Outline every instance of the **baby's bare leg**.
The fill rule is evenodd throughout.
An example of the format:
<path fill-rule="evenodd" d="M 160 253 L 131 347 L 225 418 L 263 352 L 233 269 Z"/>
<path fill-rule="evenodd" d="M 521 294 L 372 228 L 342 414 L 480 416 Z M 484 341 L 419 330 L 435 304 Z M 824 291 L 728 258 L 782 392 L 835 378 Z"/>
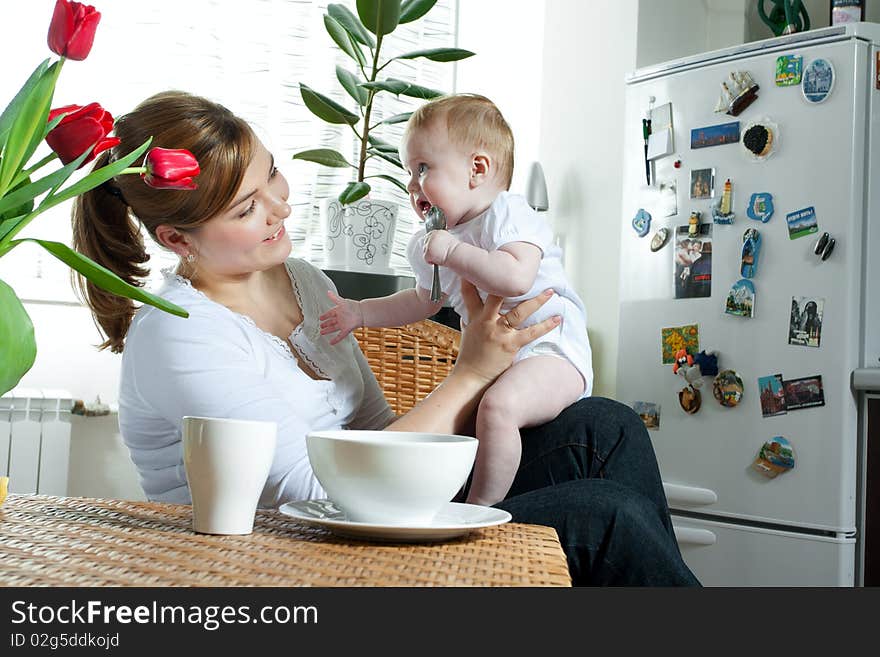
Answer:
<path fill-rule="evenodd" d="M 518 362 L 505 371 L 485 393 L 477 410 L 476 433 L 479 443 L 472 481 L 467 501 L 474 504 L 491 505 L 503 499 L 509 490 L 519 466 L 521 451 L 520 428 L 538 425 L 551 420 L 580 397 L 584 390 L 584 380 L 576 368 L 567 360 L 552 356 L 534 356 Z"/>

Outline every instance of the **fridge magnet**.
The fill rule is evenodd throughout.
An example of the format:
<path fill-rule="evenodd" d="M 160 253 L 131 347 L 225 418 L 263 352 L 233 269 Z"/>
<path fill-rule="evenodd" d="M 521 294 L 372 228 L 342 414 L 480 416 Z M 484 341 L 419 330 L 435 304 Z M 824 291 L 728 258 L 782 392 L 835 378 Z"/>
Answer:
<path fill-rule="evenodd" d="M 672 106 L 670 102 L 649 110 L 650 130 L 648 137 L 648 143 L 647 160 L 655 160 L 673 154 L 674 150 L 674 143 L 672 117 Z"/>
<path fill-rule="evenodd" d="M 702 386 L 702 374 L 699 365 L 696 364 L 693 356 L 687 353 L 686 349 L 681 349 L 676 353 L 673 365 L 673 373 L 683 378 L 686 382 L 694 388 L 698 388 Z"/>
<path fill-rule="evenodd" d="M 713 222 L 717 224 L 732 224 L 734 219 L 735 214 L 732 210 L 732 184 L 729 178 L 724 184 L 721 197 L 716 204 L 713 205 L 712 210 Z"/>
<path fill-rule="evenodd" d="M 826 261 L 833 251 L 837 241 L 827 232 L 823 232 L 822 236 L 819 238 L 814 246 L 814 253 L 819 256 L 821 261 Z"/>
<path fill-rule="evenodd" d="M 762 161 L 768 158 L 778 148 L 779 138 L 779 130 L 777 125 L 770 120 L 765 118 L 746 125 L 743 133 L 742 144 L 744 150 L 753 161 Z"/>
<path fill-rule="evenodd" d="M 699 169 L 692 170 L 690 176 L 690 199 L 708 199 L 714 197 L 715 176 L 715 172 L 714 168 Z"/>
<path fill-rule="evenodd" d="M 736 117 L 756 100 L 759 87 L 748 71 L 732 71 L 729 75 L 727 80 L 720 82 L 721 92 L 714 109 L 716 113 L 723 112 Z"/>
<path fill-rule="evenodd" d="M 669 240 L 670 232 L 668 228 L 662 226 L 654 235 L 650 243 L 650 250 L 653 252 L 657 252 L 665 246 Z"/>
<path fill-rule="evenodd" d="M 803 60 L 802 56 L 784 55 L 777 58 L 776 62 L 775 79 L 776 86 L 792 86 L 800 84 L 802 76 L 802 68 Z"/>
<path fill-rule="evenodd" d="M 725 303 L 725 313 L 738 316 L 752 318 L 754 315 L 755 298 L 756 294 L 754 284 L 749 279 L 741 279 L 732 286 Z"/>
<path fill-rule="evenodd" d="M 782 381 L 786 400 L 786 406 L 789 411 L 807 408 L 823 406 L 825 405 L 823 384 L 821 375 L 814 376 Z"/>
<path fill-rule="evenodd" d="M 648 430 L 659 430 L 660 426 L 660 405 L 652 402 L 639 401 L 635 401 L 632 405 L 633 410 L 637 413 L 642 420 Z"/>
<path fill-rule="evenodd" d="M 712 351 L 708 352 L 704 351 L 700 351 L 694 358 L 694 363 L 700 367 L 702 377 L 703 376 L 714 376 L 718 374 L 718 351 Z"/>
<path fill-rule="evenodd" d="M 713 382 L 713 394 L 722 406 L 729 407 L 734 407 L 738 405 L 742 398 L 744 388 L 742 380 L 734 370 L 722 370 L 715 378 Z"/>
<path fill-rule="evenodd" d="M 681 168 L 682 164 L 682 162 L 680 159 L 676 159 L 673 164 L 673 166 L 676 170 L 677 169 Z"/>
<path fill-rule="evenodd" d="M 785 392 L 781 373 L 758 378 L 758 385 L 761 408 L 763 417 L 768 417 L 786 414 L 787 408 Z"/>
<path fill-rule="evenodd" d="M 772 196 L 770 193 L 763 192 L 761 193 L 753 193 L 750 198 L 747 210 L 747 216 L 752 219 L 766 224 L 770 219 L 774 211 Z"/>
<path fill-rule="evenodd" d="M 761 474 L 769 478 L 774 478 L 778 475 L 792 469 L 795 464 L 795 453 L 789 442 L 781 436 L 776 436 L 770 440 L 764 443 L 753 461 L 752 468 Z"/>
<path fill-rule="evenodd" d="M 808 297 L 792 297 L 788 344 L 813 347 L 819 348 L 820 344 L 824 302 L 824 298 Z"/>
<path fill-rule="evenodd" d="M 687 386 L 678 393 L 680 406 L 687 414 L 695 414 L 701 408 L 701 394 L 699 390 L 691 386 Z"/>
<path fill-rule="evenodd" d="M 676 183 L 673 179 L 672 181 L 659 182 L 660 206 L 663 217 L 674 216 L 678 214 L 677 195 L 677 187 Z"/>
<path fill-rule="evenodd" d="M 697 324 L 683 325 L 685 326 L 661 328 L 661 342 L 662 364 L 673 364 L 675 361 L 675 354 L 683 349 L 689 353 L 696 353 L 699 349 L 699 333 Z"/>
<path fill-rule="evenodd" d="M 676 299 L 687 298 L 705 298 L 711 296 L 712 266 L 712 243 L 711 234 L 712 224 L 705 223 L 698 225 L 697 235 L 692 237 L 687 226 L 680 226 L 676 228 L 674 259 L 674 286 Z"/>
<path fill-rule="evenodd" d="M 745 231 L 743 235 L 743 243 L 741 265 L 741 274 L 744 278 L 749 279 L 754 278 L 756 271 L 758 258 L 761 246 L 761 237 L 757 229 L 751 228 Z"/>
<path fill-rule="evenodd" d="M 786 215 L 786 221 L 788 226 L 789 236 L 791 240 L 809 235 L 818 232 L 818 228 L 816 215 L 813 205 L 790 213 Z"/>
<path fill-rule="evenodd" d="M 695 237 L 699 235 L 700 229 L 700 225 L 701 213 L 698 211 L 692 211 L 688 221 L 688 235 L 691 237 Z"/>
<path fill-rule="evenodd" d="M 632 221 L 632 226 L 638 235 L 640 237 L 644 237 L 648 232 L 650 228 L 651 216 L 646 210 L 640 208 L 635 215 Z"/>
<path fill-rule="evenodd" d="M 833 66 L 830 61 L 822 58 L 818 58 L 811 61 L 805 68 L 803 73 L 802 90 L 805 99 L 811 103 L 820 103 L 826 100 L 832 91 L 834 86 L 835 74 Z"/>
<path fill-rule="evenodd" d="M 691 149 L 695 149 L 732 143 L 740 142 L 740 122 L 737 121 L 728 123 L 702 127 L 691 130 Z"/>

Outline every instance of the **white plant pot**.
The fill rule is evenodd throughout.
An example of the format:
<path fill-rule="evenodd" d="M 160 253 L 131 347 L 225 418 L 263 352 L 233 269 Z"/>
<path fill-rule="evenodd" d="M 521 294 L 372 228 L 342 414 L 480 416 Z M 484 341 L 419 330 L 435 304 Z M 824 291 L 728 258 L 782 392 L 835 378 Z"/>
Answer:
<path fill-rule="evenodd" d="M 388 271 L 393 245 L 398 208 L 397 203 L 365 198 L 343 207 L 337 199 L 328 199 L 322 206 L 322 225 L 324 237 L 324 261 L 326 267 L 340 267 L 369 272 L 383 272 Z"/>

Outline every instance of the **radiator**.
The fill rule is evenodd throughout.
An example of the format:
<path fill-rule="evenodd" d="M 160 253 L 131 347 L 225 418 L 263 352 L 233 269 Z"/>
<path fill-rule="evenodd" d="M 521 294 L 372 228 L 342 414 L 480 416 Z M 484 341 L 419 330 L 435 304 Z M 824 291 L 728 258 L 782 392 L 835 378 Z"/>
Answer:
<path fill-rule="evenodd" d="M 0 397 L 0 473 L 9 476 L 9 493 L 35 493 L 51 495 L 66 495 L 67 491 L 70 448 L 70 411 L 72 407 L 71 394 L 65 390 L 16 388 Z"/>

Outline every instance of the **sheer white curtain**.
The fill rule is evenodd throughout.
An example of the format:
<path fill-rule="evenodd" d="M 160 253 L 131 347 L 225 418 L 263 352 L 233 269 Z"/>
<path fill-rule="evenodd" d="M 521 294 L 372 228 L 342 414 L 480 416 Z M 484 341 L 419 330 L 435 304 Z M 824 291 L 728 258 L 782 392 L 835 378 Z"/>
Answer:
<path fill-rule="evenodd" d="M 354 175 L 353 170 L 333 169 L 290 159 L 295 151 L 332 146 L 354 161 L 356 148 L 350 128 L 329 127 L 305 108 L 298 91 L 301 82 L 354 110 L 354 103 L 336 82 L 335 65 L 354 71 L 353 62 L 333 44 L 323 25 L 326 0 L 153 0 L 149 2 L 93 0 L 102 17 L 91 56 L 83 62 L 67 62 L 62 73 L 53 106 L 99 102 L 115 116 L 123 114 L 149 95 L 165 89 L 181 89 L 204 95 L 223 104 L 252 123 L 291 184 L 292 216 L 287 223 L 296 255 L 320 262 L 322 241 L 318 212 L 322 198 L 335 196 Z M 6 61 L 0 84 L 0 102 L 4 107 L 39 61 L 49 56 L 45 38 L 55 0 L 34 0 L 16 5 L 16 18 L 7 27 L 0 51 Z M 70 300 L 67 269 L 36 249 L 24 245 L 0 260 L 0 277 L 12 284 L 25 297 Z M 401 26 L 383 42 L 383 60 L 409 50 L 455 45 L 455 0 L 441 0 L 423 19 Z M 403 79 L 443 91 L 453 90 L 453 65 L 420 60 L 395 61 L 379 75 Z M 392 266 L 405 267 L 404 248 L 414 224 L 405 196 L 391 184 L 376 178 L 373 196 L 395 200 L 401 207 Z M 69 204 L 63 204 L 34 220 L 25 235 L 70 242 Z M 382 93 L 374 109 L 373 120 L 414 109 L 421 101 Z M 155 281 L 160 267 L 172 260 L 156 247 L 151 264 Z M 377 135 L 396 144 L 403 125 L 383 127 Z M 400 174 L 391 164 L 371 160 L 369 173 Z M 355 12 L 355 0 L 339 0 Z"/>

